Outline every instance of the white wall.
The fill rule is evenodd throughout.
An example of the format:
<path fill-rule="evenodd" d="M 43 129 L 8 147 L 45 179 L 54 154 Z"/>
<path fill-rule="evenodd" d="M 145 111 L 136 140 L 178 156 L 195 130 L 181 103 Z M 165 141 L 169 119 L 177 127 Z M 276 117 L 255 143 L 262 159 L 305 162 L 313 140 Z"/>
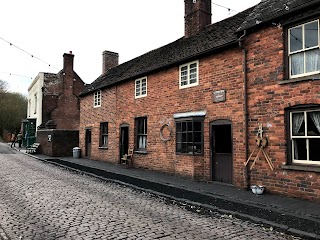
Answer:
<path fill-rule="evenodd" d="M 44 84 L 44 73 L 40 71 L 31 84 L 28 89 L 28 103 L 27 118 L 36 118 L 36 127 L 37 127 L 42 124 L 42 88 Z"/>

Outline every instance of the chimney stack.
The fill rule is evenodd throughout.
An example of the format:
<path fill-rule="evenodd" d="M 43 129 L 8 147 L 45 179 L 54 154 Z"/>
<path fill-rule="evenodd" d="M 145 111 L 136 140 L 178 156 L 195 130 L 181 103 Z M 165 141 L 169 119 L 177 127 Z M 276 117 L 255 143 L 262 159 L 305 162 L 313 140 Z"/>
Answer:
<path fill-rule="evenodd" d="M 65 73 L 66 72 L 73 71 L 73 67 L 74 55 L 73 56 L 72 51 L 68 52 L 70 53 L 64 53 L 63 57 L 64 59 L 63 68 Z"/>
<path fill-rule="evenodd" d="M 212 16 L 211 9 L 211 0 L 185 0 L 185 37 L 189 37 L 198 33 L 206 27 L 206 26 L 211 24 L 211 14 Z"/>
<path fill-rule="evenodd" d="M 114 67 L 118 66 L 119 62 L 119 54 L 114 52 L 108 51 L 104 51 L 102 55 L 103 55 L 102 72 L 102 74 L 106 73 L 108 70 Z"/>
<path fill-rule="evenodd" d="M 73 93 L 74 77 L 73 65 L 74 61 L 74 56 L 72 53 L 72 51 L 68 52 L 70 53 L 64 53 L 63 58 L 64 58 L 63 63 L 63 78 L 64 94 L 69 95 Z"/>

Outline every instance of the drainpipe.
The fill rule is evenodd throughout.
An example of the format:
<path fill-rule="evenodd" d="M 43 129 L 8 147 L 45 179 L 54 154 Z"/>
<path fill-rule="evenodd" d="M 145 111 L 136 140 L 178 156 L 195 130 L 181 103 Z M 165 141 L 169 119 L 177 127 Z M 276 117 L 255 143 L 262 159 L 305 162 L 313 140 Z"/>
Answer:
<path fill-rule="evenodd" d="M 247 51 L 243 45 L 242 42 L 244 38 L 246 35 L 246 30 L 244 30 L 243 35 L 242 34 L 238 40 L 239 44 L 239 46 L 242 50 L 243 56 L 243 71 L 244 91 L 244 121 L 245 127 L 244 132 L 245 138 L 244 136 L 245 146 L 245 153 L 246 159 L 245 158 L 246 162 L 249 156 L 249 147 L 248 142 L 249 144 L 248 133 L 248 114 L 249 116 L 248 109 L 248 96 L 247 91 L 248 93 L 247 84 Z M 245 175 L 246 179 L 245 178 L 246 184 L 246 188 L 249 189 L 250 187 L 250 180 L 248 166 L 247 164 L 245 171 Z"/>

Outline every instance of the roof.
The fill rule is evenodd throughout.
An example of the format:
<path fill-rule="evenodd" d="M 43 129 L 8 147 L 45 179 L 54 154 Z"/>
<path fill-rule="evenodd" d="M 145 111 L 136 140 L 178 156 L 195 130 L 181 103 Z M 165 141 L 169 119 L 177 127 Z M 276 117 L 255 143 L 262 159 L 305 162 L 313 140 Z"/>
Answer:
<path fill-rule="evenodd" d="M 140 77 L 157 70 L 171 66 L 175 64 L 195 58 L 203 54 L 228 46 L 237 42 L 238 40 L 235 33 L 237 29 L 243 21 L 249 14 L 253 8 L 250 8 L 227 19 L 208 26 L 198 34 L 187 38 L 183 37 L 169 44 L 154 50 L 108 70 L 105 74 L 103 74 L 85 88 L 81 95 L 85 95 L 94 91 L 108 87 L 130 79 Z"/>
<path fill-rule="evenodd" d="M 144 76 L 158 70 L 172 66 L 181 62 L 191 60 L 203 55 L 229 46 L 238 42 L 237 33 L 252 28 L 263 25 L 263 24 L 283 18 L 295 12 L 299 12 L 303 9 L 312 7 L 313 5 L 320 4 L 320 0 L 262 0 L 259 4 L 240 13 L 217 23 L 212 24 L 208 26 L 198 34 L 187 38 L 183 37 L 169 44 L 149 52 L 136 58 L 110 69 L 104 74 L 100 76 L 93 82 L 85 87 L 81 95 L 85 95 L 94 91 L 108 87 L 130 79 Z"/>
<path fill-rule="evenodd" d="M 292 13 L 311 6 L 317 4 L 319 5 L 319 0 L 262 0 L 245 19 L 238 29 L 238 31 L 243 31 L 261 24 L 272 21 L 277 19 L 282 18 Z"/>

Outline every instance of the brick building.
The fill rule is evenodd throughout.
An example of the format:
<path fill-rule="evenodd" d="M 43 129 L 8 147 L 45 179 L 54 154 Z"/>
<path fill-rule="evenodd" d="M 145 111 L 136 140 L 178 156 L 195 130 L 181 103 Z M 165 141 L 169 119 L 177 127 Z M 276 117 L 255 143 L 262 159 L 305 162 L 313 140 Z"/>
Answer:
<path fill-rule="evenodd" d="M 320 153 L 316 150 L 320 143 L 320 84 L 319 32 L 320 2 L 315 0 L 306 1 L 290 0 L 264 0 L 256 6 L 220 22 L 211 24 L 211 0 L 185 0 L 185 36 L 169 44 L 149 52 L 123 64 L 117 65 L 118 54 L 110 52 L 104 53 L 105 63 L 113 63 L 104 68 L 105 72 L 86 88 L 81 95 L 80 138 L 80 146 L 83 154 L 92 159 L 118 163 L 130 147 L 134 149 L 134 167 L 138 167 L 185 176 L 199 180 L 223 182 L 244 188 L 254 184 L 263 185 L 271 192 L 320 201 Z"/>
<path fill-rule="evenodd" d="M 60 129 L 73 129 L 78 130 L 79 126 L 80 110 L 80 104 L 79 95 L 84 89 L 84 83 L 73 69 L 74 56 L 72 52 L 63 54 L 63 69 L 56 74 L 54 73 L 39 73 L 33 81 L 28 89 L 28 112 L 27 114 L 28 118 L 35 118 L 37 127 L 43 128 L 48 121 L 50 121 Z M 68 119 L 68 121 L 64 120 Z"/>
<path fill-rule="evenodd" d="M 72 154 L 72 148 L 78 145 L 78 134 L 80 118 L 80 100 L 79 95 L 84 89 L 84 83 L 82 80 L 73 69 L 74 56 L 71 52 L 63 54 L 63 69 L 56 74 L 52 73 L 39 73 L 30 86 L 28 90 L 28 119 L 25 124 L 27 126 L 23 129 L 28 129 L 27 123 L 35 120 L 37 131 L 35 135 L 36 140 L 30 139 L 29 144 L 36 141 L 41 143 L 41 151 L 46 154 L 53 156 L 61 156 L 66 155 L 68 156 Z M 32 139 L 32 133 L 28 135 Z"/>

